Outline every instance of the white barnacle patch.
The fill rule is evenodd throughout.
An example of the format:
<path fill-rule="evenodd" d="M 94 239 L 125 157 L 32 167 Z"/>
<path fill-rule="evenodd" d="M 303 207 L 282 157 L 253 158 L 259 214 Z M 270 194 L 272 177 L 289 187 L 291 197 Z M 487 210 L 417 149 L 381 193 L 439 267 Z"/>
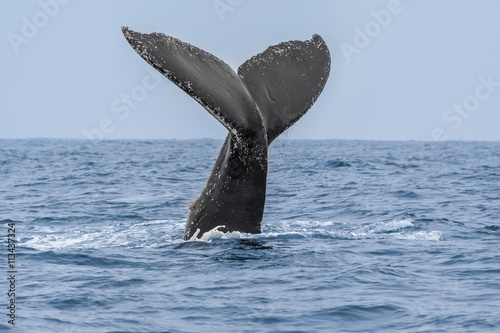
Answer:
<path fill-rule="evenodd" d="M 279 48 L 275 48 L 277 49 L 274 49 L 274 52 L 279 55 L 282 55 L 284 52 L 284 50 Z"/>
<path fill-rule="evenodd" d="M 132 37 L 129 30 L 124 30 L 124 34 L 127 40 L 128 38 L 128 40 L 132 39 Z"/>

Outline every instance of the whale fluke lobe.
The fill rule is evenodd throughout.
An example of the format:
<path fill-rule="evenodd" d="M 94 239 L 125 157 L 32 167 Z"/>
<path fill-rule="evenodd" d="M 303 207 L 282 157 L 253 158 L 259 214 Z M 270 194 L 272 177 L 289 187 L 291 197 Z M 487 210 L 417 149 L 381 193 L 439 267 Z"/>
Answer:
<path fill-rule="evenodd" d="M 262 113 L 267 131 L 269 144 L 295 122 L 311 107 L 323 89 L 328 77 L 330 68 L 330 54 L 325 42 L 319 35 L 314 35 L 311 41 L 291 41 L 278 44 L 251 58 L 239 67 L 238 72 L 240 76 Z"/>
<path fill-rule="evenodd" d="M 268 147 L 271 142 L 307 112 L 321 93 L 329 75 L 330 67 L 330 55 L 325 42 L 319 35 L 314 35 L 311 40 L 284 42 L 269 48 L 242 64 L 236 73 L 225 63 L 213 55 L 178 39 L 160 33 L 142 34 L 122 26 L 122 31 L 130 44 L 142 58 L 191 96 L 219 121 L 229 132 L 203 191 L 198 199 L 191 204 L 184 239 L 189 240 L 194 235 L 201 237 L 204 233 L 218 227 L 221 232 L 237 231 L 249 233 L 260 233 L 265 201 Z"/>
<path fill-rule="evenodd" d="M 229 130 L 242 128 L 251 129 L 261 125 L 262 120 L 259 114 L 255 109 L 255 103 L 236 73 L 225 63 L 216 57 L 196 47 L 172 37 L 160 33 L 142 34 L 123 27 L 122 29 L 127 40 L 138 54 L 161 73 L 191 96 L 206 109 Z"/>

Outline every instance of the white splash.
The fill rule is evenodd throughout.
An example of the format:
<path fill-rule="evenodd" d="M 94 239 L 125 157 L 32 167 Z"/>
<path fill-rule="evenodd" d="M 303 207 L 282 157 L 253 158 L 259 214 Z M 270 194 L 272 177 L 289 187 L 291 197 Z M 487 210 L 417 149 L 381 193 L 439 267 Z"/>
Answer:
<path fill-rule="evenodd" d="M 384 223 L 384 222 L 375 223 L 373 226 L 369 227 L 369 231 L 372 233 L 388 233 L 402 230 L 402 229 L 414 227 L 413 220 L 409 219 L 397 220 L 396 220 L 389 222 Z"/>
<path fill-rule="evenodd" d="M 344 222 L 322 221 L 287 221 L 273 222 L 272 226 L 268 226 L 263 230 L 263 234 L 257 236 L 267 238 L 273 238 L 286 236 L 305 237 L 312 237 L 316 236 L 329 237 L 336 239 L 398 239 L 414 241 L 440 241 L 443 237 L 441 232 L 436 230 L 422 231 L 416 231 L 417 227 L 412 219 L 407 218 L 400 220 L 395 220 L 388 222 L 378 222 L 362 226 Z"/>
<path fill-rule="evenodd" d="M 198 237 L 200 232 L 199 228 L 194 234 L 187 242 L 204 242 L 209 243 L 213 241 L 211 240 L 218 239 L 234 239 L 251 238 L 255 236 L 255 235 L 238 232 L 230 232 L 224 233 L 218 229 L 225 227 L 224 225 L 220 225 L 206 232 L 199 238 Z"/>
<path fill-rule="evenodd" d="M 28 232 L 24 231 L 24 236 L 20 241 L 24 246 L 42 251 L 46 251 L 66 249 L 82 249 L 120 247 L 146 247 L 155 248 L 170 244 L 182 243 L 182 239 L 180 239 L 185 222 L 183 221 L 159 220 L 142 222 L 129 224 L 117 222 L 100 227 L 94 224 L 89 224 L 79 229 L 69 231 L 61 226 L 36 226 Z"/>
<path fill-rule="evenodd" d="M 408 240 L 415 241 L 438 241 L 442 240 L 442 231 L 433 230 L 431 231 L 420 231 L 415 233 L 405 234 L 397 234 L 394 236 L 398 239 Z"/>
<path fill-rule="evenodd" d="M 92 223 L 74 230 L 68 230 L 64 227 L 55 225 L 45 226 L 35 226 L 30 230 L 25 230 L 20 242 L 24 246 L 42 251 L 52 251 L 64 249 L 88 249 L 122 247 L 137 248 L 141 247 L 156 248 L 184 243 L 182 236 L 186 221 L 160 220 L 132 223 L 113 222 L 100 227 Z M 393 239 L 413 241 L 439 241 L 443 240 L 442 232 L 435 230 L 418 230 L 411 218 L 386 222 L 378 222 L 362 226 L 347 222 L 321 221 L 285 221 L 271 221 L 263 224 L 263 234 L 250 234 L 238 232 L 225 233 L 220 230 L 223 226 L 218 226 L 200 236 L 199 230 L 187 242 L 202 242 L 209 243 L 217 239 L 271 239 L 284 237 L 289 238 L 308 238 L 320 236 L 335 239 L 353 240 L 360 239 Z"/>

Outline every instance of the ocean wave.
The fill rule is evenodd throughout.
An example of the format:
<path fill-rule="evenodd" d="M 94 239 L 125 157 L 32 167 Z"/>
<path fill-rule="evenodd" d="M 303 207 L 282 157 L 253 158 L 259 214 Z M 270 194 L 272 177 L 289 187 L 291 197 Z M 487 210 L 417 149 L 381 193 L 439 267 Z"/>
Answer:
<path fill-rule="evenodd" d="M 198 196 L 222 143 L 218 141 L 141 141 L 105 140 L 93 142 L 73 140 L 0 140 L 0 156 L 10 162 L 0 164 L 2 180 L 0 219 L 5 229 L 0 238 L 6 240 L 8 223 L 16 223 L 16 250 L 19 255 L 19 322 L 25 331 L 113 331 L 221 331 L 234 329 L 235 320 L 252 331 L 330 331 L 333 326 L 338 331 L 498 331 L 498 284 L 494 283 L 498 273 L 499 208 L 497 183 L 500 163 L 499 143 L 306 141 L 276 142 L 271 147 L 265 212 L 261 234 L 223 233 L 216 229 L 191 242 L 182 240 L 188 205 Z"/>
<path fill-rule="evenodd" d="M 173 220 L 153 220 L 129 224 L 121 222 L 113 223 L 96 229 L 94 224 L 89 224 L 79 229 L 68 231 L 64 226 L 56 225 L 35 226 L 31 230 L 24 232 L 20 242 L 25 247 L 42 251 L 69 249 L 91 249 L 120 247 L 135 248 L 147 247 L 152 248 L 158 248 L 183 243 L 182 236 L 184 229 L 185 221 Z M 197 232 L 188 242 L 201 242 L 210 243 L 216 240 L 247 239 L 312 238 L 324 237 L 339 240 L 390 238 L 414 241 L 438 241 L 442 239 L 442 232 L 435 230 L 417 230 L 412 219 L 404 219 L 387 222 L 378 222 L 366 225 L 358 226 L 342 222 L 297 220 L 293 221 L 275 221 L 265 225 L 262 234 L 250 234 L 239 232 L 223 233 L 219 226 L 200 236 Z"/>

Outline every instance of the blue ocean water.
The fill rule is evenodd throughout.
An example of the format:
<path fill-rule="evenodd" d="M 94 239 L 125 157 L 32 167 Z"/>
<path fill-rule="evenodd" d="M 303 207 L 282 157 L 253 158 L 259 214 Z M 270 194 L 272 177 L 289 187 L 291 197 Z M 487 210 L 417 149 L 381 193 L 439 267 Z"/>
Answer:
<path fill-rule="evenodd" d="M 456 142 L 297 141 L 281 140 L 271 145 L 266 204 L 262 235 L 212 233 L 205 241 L 185 242 L 181 239 L 189 205 L 202 190 L 222 142 L 215 140 L 90 141 L 45 139 L 41 140 L 0 140 L 0 216 L 2 241 L 6 243 L 8 223 L 15 223 L 17 240 L 16 331 L 30 332 L 500 332 L 500 143 Z M 0 332 L 13 327 L 7 321 L 7 246 L 3 247 L 2 309 Z"/>

